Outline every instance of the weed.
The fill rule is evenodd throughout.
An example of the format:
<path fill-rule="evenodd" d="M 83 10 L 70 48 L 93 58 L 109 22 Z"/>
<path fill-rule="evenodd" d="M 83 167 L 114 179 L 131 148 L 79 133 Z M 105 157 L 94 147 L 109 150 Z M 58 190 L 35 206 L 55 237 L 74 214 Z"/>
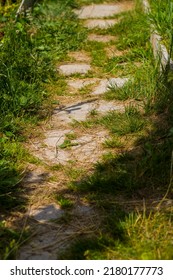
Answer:
<path fill-rule="evenodd" d="M 98 115 L 98 111 L 95 109 L 94 109 L 90 111 L 89 114 L 90 117 L 93 117 Z"/>
<path fill-rule="evenodd" d="M 69 140 L 74 140 L 78 137 L 77 136 L 74 132 L 69 133 L 65 134 L 66 138 Z"/>
<path fill-rule="evenodd" d="M 107 138 L 103 144 L 104 147 L 109 148 L 122 148 L 124 145 L 120 139 L 118 137 L 114 136 L 112 138 L 108 139 Z"/>
<path fill-rule="evenodd" d="M 95 83 L 94 82 L 90 84 L 82 87 L 79 91 L 80 94 L 84 96 L 86 95 L 90 95 L 90 94 L 92 91 L 93 86 Z"/>
<path fill-rule="evenodd" d="M 158 212 L 154 213 L 150 213 L 149 215 L 143 214 L 131 214 L 123 223 L 122 221 L 122 226 L 125 230 L 126 234 L 128 234 L 128 240 L 126 244 L 121 243 L 117 244 L 108 257 L 113 258 L 124 259 L 141 259 L 145 260 L 158 259 L 172 259 L 173 256 L 171 248 L 172 239 L 171 235 L 172 229 L 172 218 L 170 214 L 168 219 L 166 213 L 161 213 Z"/>
<path fill-rule="evenodd" d="M 55 198 L 58 202 L 62 209 L 68 209 L 73 207 L 73 202 L 70 200 L 60 195 L 57 195 Z"/>
<path fill-rule="evenodd" d="M 128 107 L 130 108 L 126 108 L 125 113 L 118 113 L 115 111 L 110 112 L 100 120 L 100 123 L 106 126 L 111 132 L 116 134 L 120 136 L 134 133 L 139 132 L 143 129 L 145 122 L 140 113 L 135 107 Z"/>
<path fill-rule="evenodd" d="M 0 235 L 1 239 L 0 244 L 0 260 L 15 259 L 16 259 L 17 252 L 20 245 L 20 242 L 24 242 L 28 234 L 25 230 L 25 233 L 24 231 L 21 237 L 21 233 L 17 231 L 6 226 L 6 225 L 5 221 L 1 221 L 0 224 Z"/>
<path fill-rule="evenodd" d="M 22 14 L 15 22 L 15 15 L 16 7 L 12 12 L 7 15 L 0 12 L 0 28 L 2 32 L 2 36 L 0 44 L 0 149 L 0 197 L 1 211 L 8 210 L 9 213 L 15 209 L 20 208 L 26 204 L 25 186 L 22 185 L 22 180 L 25 168 L 26 161 L 38 164 L 38 160 L 28 154 L 21 146 L 19 142 L 26 140 L 25 131 L 26 127 L 32 123 L 34 125 L 47 116 L 48 106 L 46 107 L 43 102 L 48 102 L 47 97 L 51 95 L 61 95 L 65 92 L 66 86 L 64 79 L 60 79 L 56 71 L 56 64 L 66 57 L 68 51 L 79 49 L 86 37 L 86 30 L 80 24 L 72 9 L 76 7 L 75 2 L 71 0 L 65 1 L 42 1 L 35 6 L 32 14 L 28 12 L 25 18 Z M 16 242 L 7 231 L 3 230 L 3 246 L 0 250 L 0 254 L 2 258 L 10 253 L 11 247 L 16 248 Z M 7 249 L 6 251 L 6 243 L 10 244 Z"/>
<path fill-rule="evenodd" d="M 68 164 L 70 165 L 66 167 L 65 172 L 70 179 L 73 180 L 79 179 L 85 172 L 84 170 L 80 168 L 76 168 L 71 165 L 73 164 Z"/>
<path fill-rule="evenodd" d="M 70 142 L 72 141 L 68 139 L 65 139 L 63 143 L 60 145 L 59 144 L 59 148 L 63 149 L 70 148 L 73 146 L 77 146 L 79 144 L 77 143 Z"/>
<path fill-rule="evenodd" d="M 60 164 L 55 164 L 57 165 L 50 166 L 50 170 L 54 171 L 58 171 L 62 169 L 62 165 Z"/>
<path fill-rule="evenodd" d="M 156 2 L 151 0 L 150 0 L 151 8 L 151 10 L 149 14 L 149 18 L 154 27 L 156 28 L 158 33 L 162 36 L 162 39 L 169 51 L 170 56 L 172 55 L 173 41 L 173 31 L 172 27 L 173 19 L 173 4 L 171 0 L 166 1 L 168 2 L 160 1 L 160 0 Z"/>

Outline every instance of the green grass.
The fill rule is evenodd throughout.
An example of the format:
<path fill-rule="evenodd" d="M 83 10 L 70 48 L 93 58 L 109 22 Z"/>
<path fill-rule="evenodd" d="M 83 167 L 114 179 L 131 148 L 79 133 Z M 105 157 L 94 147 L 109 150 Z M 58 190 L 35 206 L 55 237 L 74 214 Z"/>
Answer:
<path fill-rule="evenodd" d="M 19 245 L 18 241 L 20 240 L 20 233 L 7 227 L 4 222 L 1 221 L 0 224 L 0 235 L 1 239 L 0 246 L 0 258 L 1 260 L 12 259 L 16 259 L 16 255 Z M 23 237 L 22 238 L 23 240 Z"/>
<path fill-rule="evenodd" d="M 173 38 L 173 30 L 172 26 L 173 22 L 173 2 L 170 0 L 166 1 L 162 1 L 160 0 L 156 2 L 151 0 L 149 2 L 151 6 L 151 11 L 149 14 L 150 21 L 155 27 L 155 28 L 157 31 L 161 36 L 163 41 L 167 48 L 170 55 L 171 56 L 172 56 Z"/>
<path fill-rule="evenodd" d="M 64 257 L 64 259 L 75 259 L 98 260 L 102 259 L 111 260 L 135 260 L 133 259 L 142 260 L 172 260 L 173 256 L 172 249 L 172 215 L 169 219 L 166 214 L 160 214 L 159 212 L 153 213 L 151 212 L 148 217 L 144 214 L 131 214 L 128 218 L 127 216 L 123 222 L 118 221 L 116 215 L 113 219 L 113 215 L 107 223 L 109 226 L 109 232 L 111 223 L 113 229 L 117 231 L 113 233 L 118 235 L 119 239 L 113 238 L 105 234 L 98 237 L 93 236 L 93 239 L 82 239 L 74 244 Z"/>
<path fill-rule="evenodd" d="M 106 140 L 105 141 L 103 144 L 104 147 L 109 148 L 122 148 L 124 146 L 123 142 L 118 138 L 120 137 L 113 136 L 112 137 Z"/>
<path fill-rule="evenodd" d="M 76 197 L 86 202 L 94 208 L 99 215 L 99 224 L 97 230 L 86 236 L 78 236 L 70 248 L 62 254 L 61 259 L 157 259 L 172 259 L 172 237 L 173 233 L 172 220 L 172 171 L 173 121 L 172 74 L 168 72 L 160 74 L 157 65 L 154 61 L 149 43 L 149 21 L 142 11 L 138 0 L 136 10 L 128 13 L 123 13 L 120 22 L 106 31 L 96 31 L 101 34 L 108 33 L 117 37 L 116 42 L 111 42 L 119 50 L 128 50 L 120 57 L 107 58 L 105 49 L 106 45 L 102 43 L 86 41 L 87 30 L 81 26 L 71 9 L 93 3 L 103 3 L 103 1 L 77 0 L 62 0 L 56 3 L 52 1 L 36 5 L 33 14 L 19 20 L 14 25 L 8 15 L 10 25 L 6 24 L 2 27 L 6 31 L 0 47 L 1 54 L 0 67 L 1 72 L 0 109 L 1 116 L 0 131 L 0 175 L 1 179 L 0 188 L 0 196 L 1 212 L 8 213 L 18 210 L 23 210 L 28 202 L 25 194 L 26 190 L 22 183 L 26 161 L 38 164 L 21 146 L 21 142 L 26 140 L 25 126 L 32 122 L 36 123 L 45 117 L 43 113 L 43 102 L 49 103 L 48 99 L 53 95 L 50 107 L 54 104 L 59 104 L 60 95 L 68 95 L 67 83 L 64 78 L 54 71 L 59 63 L 67 59 L 68 52 L 83 49 L 91 53 L 92 64 L 97 69 L 87 75 L 92 77 L 95 73 L 98 77 L 115 75 L 130 76 L 129 82 L 122 88 L 111 87 L 109 92 L 105 93 L 105 98 L 126 101 L 129 105 L 125 105 L 125 112 L 112 111 L 102 117 L 94 109 L 85 122 L 75 122 L 73 127 L 93 129 L 97 127 L 104 127 L 109 130 L 109 137 L 103 144 L 107 152 L 89 171 L 83 169 L 72 159 L 65 167 L 58 164 L 49 168 L 53 173 L 50 181 L 57 182 L 58 172 L 62 172 L 68 180 L 66 190 L 58 191 L 54 198 L 65 211 L 65 215 L 56 222 L 68 225 L 72 220 L 70 213 Z M 15 258 L 23 235 L 1 223 L 0 228 L 0 259 Z M 72 132 L 67 134 L 64 143 L 59 147 L 63 149 L 76 145 L 76 134 Z M 91 86 L 87 86 L 78 93 L 88 94 Z M 69 193 L 72 199 L 67 198 Z"/>
<path fill-rule="evenodd" d="M 73 203 L 70 199 L 66 198 L 61 195 L 57 195 L 56 197 L 55 195 L 55 198 L 60 206 L 61 206 L 62 209 L 69 209 L 73 207 Z"/>
<path fill-rule="evenodd" d="M 154 62 L 149 41 L 149 22 L 146 16 L 142 12 L 138 2 L 137 11 L 123 15 L 121 22 L 108 30 L 109 34 L 119 36 L 116 47 L 120 50 L 128 50 L 127 54 L 109 59 L 104 56 L 104 46 L 93 43 L 92 57 L 94 62 L 99 68 L 99 59 L 95 53 L 95 48 L 99 48 L 97 53 L 102 54 L 102 72 L 118 73 L 121 64 L 126 63 L 133 64 L 138 61 L 142 64 L 137 67 L 131 66 L 133 77 L 122 89 L 112 88 L 105 94 L 105 98 L 125 101 L 133 99 L 137 103 L 126 107 L 124 114 L 113 111 L 102 117 L 96 116 L 91 116 L 79 125 L 92 130 L 96 126 L 104 126 L 109 129 L 112 136 L 103 145 L 112 150 L 104 155 L 102 161 L 96 163 L 93 171 L 77 179 L 71 181 L 70 190 L 81 195 L 99 211 L 101 224 L 97 232 L 91 236 L 78 238 L 61 259 L 129 259 L 172 259 L 172 235 L 173 231 L 172 222 L 172 162 L 171 158 L 173 141 L 172 134 L 173 99 L 172 94 L 172 77 L 169 72 L 159 73 L 158 65 Z M 170 199 L 170 206 L 167 206 L 167 199 Z M 134 25 L 137 30 L 134 34 Z M 126 71 L 122 71 L 123 76 Z"/>
<path fill-rule="evenodd" d="M 159 73 L 158 74 L 157 66 L 151 57 L 151 60 L 146 59 L 142 62 L 141 66 L 137 67 L 135 73 L 129 77 L 129 81 L 121 88 L 118 88 L 114 86 L 110 86 L 109 91 L 104 94 L 105 98 L 109 100 L 124 100 L 133 99 L 138 101 L 142 101 L 143 99 L 145 109 L 149 108 L 151 109 L 156 98 L 158 85 L 164 91 L 164 86 L 162 82 L 163 81 L 159 82 L 160 78 L 162 80 Z"/>
<path fill-rule="evenodd" d="M 100 123 L 104 125 L 111 130 L 111 132 L 116 134 L 120 136 L 126 135 L 139 132 L 144 128 L 145 122 L 145 121 L 141 114 L 137 109 L 137 108 L 133 106 L 129 106 L 125 108 L 125 113 L 117 113 L 116 111 L 112 111 L 102 118 L 101 117 Z"/>
<path fill-rule="evenodd" d="M 72 10 L 76 5 L 72 0 L 54 2 L 56 1 L 50 1 L 43 1 L 35 6 L 32 14 L 28 13 L 26 17 L 20 16 L 15 22 L 15 14 L 17 6 L 10 8 L 7 13 L 1 10 L 0 13 L 0 30 L 2 33 L 0 44 L 0 138 L 0 196 L 1 212 L 8 211 L 8 213 L 25 208 L 27 201 L 25 193 L 26 189 L 22 182 L 28 162 L 39 164 L 22 147 L 22 142 L 26 140 L 28 134 L 27 127 L 32 127 L 42 120 L 49 116 L 53 104 L 48 99 L 48 97 L 62 94 L 67 85 L 59 76 L 56 70 L 57 66 L 67 55 L 68 51 L 74 51 L 80 49 L 82 44 L 86 37 L 86 30 L 80 24 Z M 4 235 L 5 230 L 1 226 L 0 234 L 3 234 L 3 240 L 5 247 L 0 241 L 0 258 L 6 258 L 8 248 L 15 247 L 15 241 L 8 234 Z M 52 98 L 57 103 L 56 96 Z"/>

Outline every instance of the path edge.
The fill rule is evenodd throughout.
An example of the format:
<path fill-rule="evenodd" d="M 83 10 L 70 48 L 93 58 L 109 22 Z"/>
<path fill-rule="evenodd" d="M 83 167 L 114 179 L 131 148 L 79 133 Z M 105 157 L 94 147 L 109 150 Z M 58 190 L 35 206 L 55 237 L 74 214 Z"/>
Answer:
<path fill-rule="evenodd" d="M 161 43 L 162 38 L 158 33 L 155 27 L 156 26 L 151 25 L 151 29 L 150 27 L 151 32 L 150 37 L 150 41 L 153 51 L 154 57 L 158 62 L 160 67 L 160 71 L 163 71 L 167 69 L 168 68 L 173 71 L 173 61 L 170 57 L 170 55 L 165 45 Z M 142 3 L 144 11 L 147 14 L 149 14 L 151 10 L 148 0 L 142 0 Z"/>

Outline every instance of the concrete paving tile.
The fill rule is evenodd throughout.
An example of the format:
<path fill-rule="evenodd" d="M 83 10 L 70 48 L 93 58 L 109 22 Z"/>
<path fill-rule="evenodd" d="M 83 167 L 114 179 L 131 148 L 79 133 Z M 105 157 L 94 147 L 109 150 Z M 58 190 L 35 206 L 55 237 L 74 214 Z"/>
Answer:
<path fill-rule="evenodd" d="M 59 72 L 64 75 L 67 76 L 69 76 L 73 74 L 87 74 L 88 71 L 91 70 L 91 66 L 88 64 L 81 64 L 83 63 L 78 64 L 72 63 L 74 64 L 65 64 L 58 67 Z"/>
<path fill-rule="evenodd" d="M 112 4 L 91 4 L 93 5 L 84 6 L 79 10 L 75 10 L 75 12 L 78 16 L 81 19 L 96 18 L 100 18 L 109 17 L 120 13 L 124 11 L 126 11 L 132 9 L 133 6 L 132 1 L 130 4 L 128 0 L 128 2 Z"/>
<path fill-rule="evenodd" d="M 31 210 L 29 214 L 30 214 L 31 217 L 40 222 L 44 222 L 49 221 L 60 218 L 64 213 L 65 212 L 61 209 L 59 208 L 61 207 L 55 204 L 50 204 L 48 205 L 47 205 L 39 207 L 36 209 Z"/>

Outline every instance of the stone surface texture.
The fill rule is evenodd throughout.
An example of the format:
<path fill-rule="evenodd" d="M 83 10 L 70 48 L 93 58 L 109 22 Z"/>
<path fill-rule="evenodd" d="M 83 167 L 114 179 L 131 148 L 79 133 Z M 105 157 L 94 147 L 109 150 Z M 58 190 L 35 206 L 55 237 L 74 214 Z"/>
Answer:
<path fill-rule="evenodd" d="M 82 7 L 80 10 L 76 10 L 75 12 L 78 16 L 81 19 L 96 18 L 100 18 L 109 17 L 122 12 L 125 11 L 132 9 L 132 3 L 128 1 L 129 2 L 110 4 L 101 4 L 95 5 L 95 4 Z"/>
<path fill-rule="evenodd" d="M 75 74 L 87 74 L 88 71 L 91 70 L 91 66 L 87 64 L 82 63 L 78 64 L 79 63 L 74 63 L 72 64 L 67 64 L 59 66 L 58 70 L 59 70 L 60 73 L 66 76 L 69 76 Z"/>
<path fill-rule="evenodd" d="M 78 89 L 78 90 L 83 88 L 83 87 L 97 83 L 98 80 L 99 82 L 99 79 L 95 78 L 91 78 L 93 79 L 78 79 L 68 80 L 67 82 L 68 86 L 74 88 L 74 89 Z"/>
<path fill-rule="evenodd" d="M 69 105 L 64 108 L 59 110 L 59 109 L 54 111 L 54 116 L 53 114 L 54 121 L 55 119 L 59 122 L 63 122 L 68 124 L 74 120 L 79 121 L 85 121 L 91 111 L 96 110 L 97 110 L 98 113 L 104 112 L 105 113 L 111 110 L 119 110 L 125 107 L 122 105 L 120 106 L 118 102 L 111 101 L 97 100 L 89 100 L 87 101 L 83 101 Z"/>
<path fill-rule="evenodd" d="M 99 85 L 95 87 L 94 91 L 92 91 L 92 95 L 97 95 L 104 94 L 106 92 L 112 87 L 117 88 L 115 87 L 119 88 L 123 87 L 125 84 L 126 83 L 128 82 L 129 78 L 109 78 L 111 79 L 106 79 L 100 80 L 100 81 Z"/>
<path fill-rule="evenodd" d="M 44 222 L 54 220 L 60 218 L 64 213 L 65 212 L 61 209 L 59 208 L 61 207 L 55 204 L 49 204 L 51 205 L 46 205 L 30 211 L 29 215 L 36 220 L 40 222 Z"/>

